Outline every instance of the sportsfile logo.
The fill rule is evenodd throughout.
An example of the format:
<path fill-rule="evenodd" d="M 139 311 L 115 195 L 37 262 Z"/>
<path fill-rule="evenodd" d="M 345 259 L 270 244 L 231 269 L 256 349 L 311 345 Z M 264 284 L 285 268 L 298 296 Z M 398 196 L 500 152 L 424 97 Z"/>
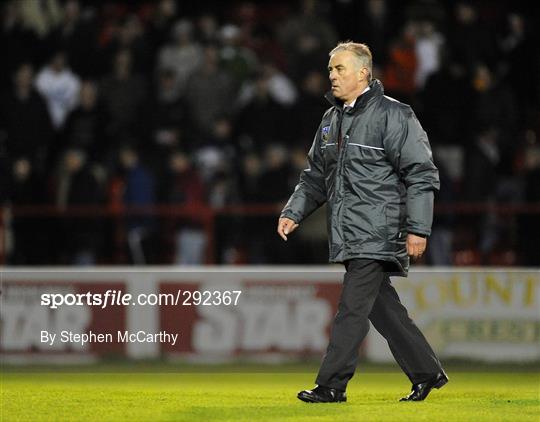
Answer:
<path fill-rule="evenodd" d="M 41 294 L 41 305 L 49 307 L 51 309 L 56 309 L 60 306 L 66 305 L 69 306 L 101 306 L 102 309 L 110 305 L 112 306 L 117 305 L 129 305 L 133 296 L 129 293 L 124 294 L 120 291 L 114 290 L 107 290 L 104 294 L 87 292 L 85 293 L 69 293 L 65 294 L 57 293 L 45 293 Z"/>
<path fill-rule="evenodd" d="M 94 293 L 90 292 L 82 293 L 45 293 L 41 294 L 41 305 L 54 309 L 64 305 L 69 306 L 97 306 L 103 309 L 109 306 L 116 306 L 141 305 L 160 306 L 164 305 L 183 306 L 237 306 L 242 290 L 217 290 L 213 291 L 207 290 L 201 291 L 177 290 L 175 295 L 171 293 L 147 294 L 140 294 L 135 296 L 118 290 L 108 290 L 104 293 Z"/>

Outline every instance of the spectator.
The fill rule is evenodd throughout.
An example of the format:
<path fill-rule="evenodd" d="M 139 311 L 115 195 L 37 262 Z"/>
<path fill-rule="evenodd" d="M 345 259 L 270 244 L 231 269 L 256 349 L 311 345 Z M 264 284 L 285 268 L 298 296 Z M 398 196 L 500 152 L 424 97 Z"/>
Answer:
<path fill-rule="evenodd" d="M 278 37 L 287 54 L 288 68 L 289 74 L 294 81 L 299 81 L 306 70 L 325 68 L 327 63 L 327 53 L 337 43 L 337 36 L 335 30 L 324 16 L 322 10 L 323 4 L 316 0 L 302 0 L 300 7 L 300 13 L 290 16 L 279 28 L 278 33 Z"/>
<path fill-rule="evenodd" d="M 328 101 L 323 97 L 328 88 L 328 79 L 322 72 L 314 70 L 307 73 L 302 81 L 299 99 L 294 108 L 294 116 L 296 116 L 297 124 L 295 125 L 296 131 L 294 142 L 294 146 L 303 147 L 307 152 L 313 141 L 313 132 L 312 128 L 318 124 L 320 117 L 328 107 Z"/>
<path fill-rule="evenodd" d="M 289 187 L 288 191 L 290 192 L 293 191 L 298 181 L 298 177 L 303 170 L 307 168 L 308 164 L 306 157 L 306 149 L 301 147 L 295 147 L 290 153 L 290 173 L 288 185 Z M 324 234 L 326 237 L 326 233 L 324 230 Z"/>
<path fill-rule="evenodd" d="M 238 187 L 236 179 L 231 173 L 230 171 L 220 170 L 214 174 L 213 178 L 207 183 L 208 189 L 208 204 L 214 208 L 218 208 L 233 204 L 237 202 L 238 194 Z"/>
<path fill-rule="evenodd" d="M 68 116 L 65 127 L 64 134 L 64 148 L 81 150 L 85 152 L 89 159 L 96 161 L 103 158 L 106 146 L 104 135 L 104 118 L 103 111 L 98 102 L 97 85 L 92 81 L 83 81 L 81 85 L 79 97 L 80 101 L 79 106 Z"/>
<path fill-rule="evenodd" d="M 500 148 L 498 144 L 498 139 L 500 135 L 500 130 L 496 127 L 489 127 L 480 131 L 477 136 L 475 144 L 467 154 L 464 180 L 466 180 L 464 192 L 464 198 L 467 202 L 478 203 L 494 203 L 498 189 L 499 179 L 497 170 L 501 159 Z M 496 214 L 489 212 L 477 218 L 473 217 L 466 220 L 470 226 L 480 227 L 478 234 L 478 246 L 481 257 L 484 260 L 493 249 L 497 239 L 498 232 Z"/>
<path fill-rule="evenodd" d="M 283 146 L 276 144 L 271 144 L 266 148 L 265 153 L 264 167 L 259 181 L 260 185 L 261 194 L 260 198 L 262 203 L 274 203 L 288 200 L 286 196 L 289 191 L 288 186 L 290 172 L 287 151 Z"/>
<path fill-rule="evenodd" d="M 253 33 L 251 39 L 246 41 L 247 46 L 253 51 L 261 62 L 266 62 L 273 63 L 277 69 L 278 69 L 289 77 L 287 70 L 287 58 L 283 46 L 279 43 L 277 38 L 275 35 L 275 26 L 271 23 L 266 24 L 260 24 Z"/>
<path fill-rule="evenodd" d="M 261 222 L 258 216 L 247 215 L 235 220 L 222 229 L 221 243 L 224 244 L 225 253 L 224 251 L 223 261 L 227 263 L 234 263 L 237 259 L 244 263 L 263 263 L 265 260 L 265 239 L 261 229 Z M 257 204 L 261 203 L 263 194 L 260 183 L 260 179 L 263 169 L 262 159 L 254 152 L 249 152 L 242 157 L 238 174 L 238 178 L 239 200 L 241 204 Z"/>
<path fill-rule="evenodd" d="M 538 204 L 540 201 L 540 185 L 538 182 L 540 179 L 540 145 L 538 145 L 537 136 L 532 130 L 527 131 L 528 144 L 525 146 L 524 157 L 525 186 L 524 193 L 526 203 Z M 531 214 L 522 214 L 519 219 L 519 226 L 518 230 L 519 236 L 519 249 L 522 257 L 521 264 L 527 266 L 536 267 L 540 266 L 540 257 L 537 246 L 537 239 L 540 238 L 540 220 L 537 215 Z"/>
<path fill-rule="evenodd" d="M 159 51 L 163 45 L 167 43 L 170 37 L 170 31 L 177 14 L 177 6 L 175 0 L 160 0 L 154 9 L 148 25 L 147 33 L 150 44 L 153 51 Z"/>
<path fill-rule="evenodd" d="M 17 69 L 13 77 L 13 87 L 0 101 L 0 126 L 5 132 L 5 140 L 7 151 L 12 157 L 24 157 L 29 161 L 33 174 L 45 172 L 46 161 L 53 136 L 53 130 L 45 102 L 38 92 L 33 87 L 34 81 L 32 64 L 22 63 Z"/>
<path fill-rule="evenodd" d="M 498 144 L 499 130 L 495 127 L 488 127 L 478 133 L 474 144 L 469 150 L 466 155 L 465 174 L 464 180 L 466 180 L 463 198 L 467 201 L 474 202 L 485 202 L 493 199 L 495 195 L 497 174 L 496 170 L 501 158 Z"/>
<path fill-rule="evenodd" d="M 193 37 L 193 24 L 188 20 L 179 20 L 174 26 L 172 30 L 172 42 L 167 44 L 160 50 L 158 58 L 158 69 L 170 69 L 174 71 L 176 80 L 175 87 L 176 94 L 183 94 L 187 87 L 188 81 L 190 77 L 202 64 L 204 57 L 204 53 L 202 49 Z"/>
<path fill-rule="evenodd" d="M 180 150 L 174 150 L 170 155 L 168 166 L 168 176 L 163 185 L 162 200 L 167 203 L 176 204 L 185 204 L 189 205 L 198 204 L 203 204 L 205 201 L 205 190 L 203 180 L 198 171 L 193 165 L 189 157 Z"/>
<path fill-rule="evenodd" d="M 239 171 L 239 189 L 240 199 L 242 203 L 257 203 L 261 202 L 261 195 L 260 176 L 262 172 L 262 165 L 261 160 L 256 153 L 248 153 L 241 159 L 241 167 Z"/>
<path fill-rule="evenodd" d="M 436 30 L 433 22 L 426 20 L 418 23 L 418 30 L 417 30 L 415 47 L 416 51 L 417 67 L 415 77 L 415 84 L 418 89 L 422 90 L 428 77 L 439 69 L 440 65 L 441 51 L 444 44 L 444 37 Z"/>
<path fill-rule="evenodd" d="M 58 131 L 62 130 L 68 114 L 77 106 L 79 98 L 80 84 L 79 77 L 72 72 L 67 66 L 65 53 L 61 51 L 53 55 L 48 65 L 43 68 L 38 74 L 36 80 L 36 88 L 46 100 L 49 112 L 54 128 Z"/>
<path fill-rule="evenodd" d="M 124 175 L 124 187 L 123 204 L 128 207 L 142 207 L 156 204 L 156 190 L 154 177 L 145 167 L 140 161 L 139 153 L 131 146 L 123 146 L 119 152 L 120 165 Z M 144 265 L 153 259 L 151 253 L 154 246 L 151 242 L 154 240 L 155 228 L 155 218 L 150 215 L 134 215 L 127 218 L 127 235 L 128 245 L 132 262 L 138 265 Z"/>
<path fill-rule="evenodd" d="M 60 3 L 56 0 L 46 0 L 42 2 L 38 2 L 30 0 L 22 0 L 19 5 L 22 20 L 24 27 L 33 31 L 39 38 L 43 39 L 47 38 L 53 29 L 61 22 L 62 10 Z"/>
<path fill-rule="evenodd" d="M 254 95 L 251 100 L 242 107 L 239 112 L 236 124 L 239 131 L 239 135 L 247 138 L 244 142 L 259 151 L 264 150 L 265 146 L 277 141 L 285 138 L 291 136 L 291 129 L 289 128 L 286 110 L 281 104 L 274 100 L 270 94 L 268 77 L 264 73 L 259 75 L 255 81 L 255 90 Z"/>
<path fill-rule="evenodd" d="M 197 37 L 204 45 L 210 44 L 214 44 L 218 43 L 219 39 L 219 35 L 217 19 L 213 14 L 209 13 L 204 13 L 198 17 L 196 24 L 197 33 Z"/>
<path fill-rule="evenodd" d="M 282 146 L 277 144 L 271 144 L 265 149 L 264 154 L 263 170 L 259 179 L 260 193 L 260 202 L 266 204 L 285 204 L 288 198 L 286 196 L 289 192 L 289 181 L 291 170 L 286 149 Z M 263 251 L 264 261 L 268 263 L 292 263 L 290 252 L 284 248 L 280 239 L 275 236 L 275 228 L 270 224 L 270 220 L 275 219 L 274 215 L 263 215 L 257 217 L 257 223 L 260 228 L 258 231 L 259 240 L 263 246 Z M 250 231 L 252 236 L 254 231 Z"/>
<path fill-rule="evenodd" d="M 471 98 L 474 98 L 473 89 L 465 72 L 464 67 L 448 56 L 444 55 L 442 67 L 438 71 L 429 76 L 420 98 L 423 105 L 421 116 L 425 124 L 425 129 L 430 135 L 430 140 L 434 145 L 442 143 L 447 144 L 468 145 L 472 142 L 471 133 L 473 122 L 471 121 L 472 109 Z"/>
<path fill-rule="evenodd" d="M 357 23 L 349 17 L 349 21 L 353 21 L 354 28 L 351 28 L 354 34 L 358 33 L 358 38 L 367 44 L 374 53 L 374 66 L 377 68 L 382 68 L 386 65 L 388 48 L 390 41 L 396 37 L 396 27 L 398 27 L 395 16 L 398 14 L 395 10 L 391 10 L 391 6 L 387 0 L 369 0 L 366 2 L 362 2 L 362 9 L 359 14 L 361 23 Z"/>
<path fill-rule="evenodd" d="M 232 78 L 234 83 L 233 91 L 237 92 L 244 82 L 252 77 L 258 65 L 257 58 L 253 52 L 247 48 L 241 46 L 240 30 L 236 25 L 229 24 L 222 27 L 220 31 L 219 36 L 221 43 L 221 48 L 219 52 L 221 65 Z"/>
<path fill-rule="evenodd" d="M 458 63 L 464 66 L 467 72 L 472 72 L 474 66 L 478 61 L 492 64 L 497 57 L 496 50 L 495 39 L 486 26 L 479 21 L 478 12 L 473 3 L 466 1 L 459 1 L 454 6 L 454 18 L 450 25 L 449 47 L 452 55 Z"/>
<path fill-rule="evenodd" d="M 266 79 L 266 83 L 268 88 L 268 92 L 272 99 L 284 107 L 291 107 L 296 103 L 298 95 L 296 88 L 293 82 L 271 62 L 264 62 L 260 69 L 260 74 Z M 255 81 L 246 82 L 239 94 L 238 102 L 240 106 L 243 106 L 250 101 L 251 101 L 256 94 L 256 78 Z"/>
<path fill-rule="evenodd" d="M 517 121 L 515 99 L 511 90 L 506 86 L 501 84 L 492 70 L 486 64 L 478 64 L 474 70 L 472 83 L 474 91 L 474 97 L 472 115 L 472 119 L 478 127 L 484 128 L 496 125 L 501 128 L 501 141 L 510 143 L 515 135 Z"/>
<path fill-rule="evenodd" d="M 134 74 L 145 77 L 145 79 L 149 79 L 153 68 L 154 60 L 154 55 L 149 42 L 146 37 L 145 30 L 139 18 L 136 14 L 130 14 L 121 20 L 118 30 L 113 33 L 113 37 L 101 55 L 106 58 L 106 62 L 109 64 L 120 51 L 129 51 L 131 58 L 131 68 Z"/>
<path fill-rule="evenodd" d="M 30 216 L 15 216 L 11 224 L 13 235 L 14 247 L 8 262 L 13 265 L 43 265 L 50 264 L 47 225 L 46 219 Z M 14 206 L 37 206 L 46 204 L 47 200 L 45 182 L 35 171 L 30 160 L 26 158 L 15 159 L 11 168 L 9 192 L 8 197 L 10 203 Z"/>
<path fill-rule="evenodd" d="M 144 114 L 145 136 L 149 144 L 145 145 L 153 160 L 152 166 L 157 169 L 165 167 L 170 151 L 176 148 L 186 149 L 190 147 L 190 140 L 189 138 L 192 134 L 191 122 L 189 116 L 189 111 L 186 102 L 175 90 L 175 76 L 173 70 L 161 69 L 158 75 L 157 86 L 150 101 L 149 100 Z"/>
<path fill-rule="evenodd" d="M 79 0 L 67 0 L 64 5 L 62 20 L 58 26 L 52 32 L 51 37 L 51 41 L 54 46 L 63 50 L 66 54 L 67 60 L 70 64 L 74 72 L 84 78 L 93 77 L 97 77 L 98 66 L 95 65 L 98 60 L 97 53 L 97 37 L 96 22 L 93 10 L 89 8 L 82 14 Z"/>
<path fill-rule="evenodd" d="M 64 155 L 60 170 L 60 174 L 56 188 L 56 201 L 60 208 L 75 206 L 95 206 L 103 203 L 103 192 L 98 179 L 87 163 L 87 156 L 82 150 L 74 149 L 68 149 Z M 65 236 L 61 253 L 61 261 L 73 265 L 92 265 L 96 263 L 97 252 L 101 242 L 100 221 L 94 218 L 74 217 L 64 219 L 59 232 Z"/>
<path fill-rule="evenodd" d="M 165 203 L 177 205 L 200 205 L 205 203 L 205 191 L 202 179 L 197 171 L 192 165 L 188 157 L 180 151 L 176 150 L 170 155 L 169 164 L 169 174 L 165 186 L 165 191 L 163 197 Z M 172 230 L 167 230 L 175 233 L 175 252 L 174 263 L 185 265 L 200 265 L 204 263 L 205 249 L 207 242 L 206 234 L 202 228 L 200 223 L 194 214 L 193 218 L 188 217 L 171 223 Z"/>
<path fill-rule="evenodd" d="M 454 227 L 456 220 L 453 214 L 445 212 L 434 216 L 432 231 L 430 238 L 430 247 L 426 250 L 427 254 L 426 258 L 430 265 L 441 266 L 451 266 L 453 263 L 452 249 L 453 245 L 453 232 L 452 227 Z M 447 172 L 445 163 L 438 160 L 434 153 L 436 165 L 439 171 L 439 176 L 441 185 L 440 189 L 436 194 L 435 200 L 438 205 L 450 205 L 456 201 L 456 193 L 449 174 Z"/>
<path fill-rule="evenodd" d="M 512 89 L 515 95 L 519 121 L 521 126 L 526 126 L 528 114 L 531 110 L 538 106 L 538 100 L 540 92 L 538 88 L 537 76 L 539 73 L 538 56 L 530 53 L 535 50 L 531 24 L 522 14 L 516 13 L 511 13 L 507 15 L 503 33 L 499 40 L 500 47 L 504 60 L 503 64 L 504 72 L 504 84 Z M 530 89 L 535 85 L 538 89 Z"/>
<path fill-rule="evenodd" d="M 16 0 L 4 1 L 0 6 L 1 25 L 0 32 L 0 45 L 2 45 L 3 61 L 0 67 L 0 91 L 3 92 L 9 89 L 12 75 L 21 64 L 26 62 L 30 64 L 40 63 L 45 50 L 37 35 L 31 30 L 24 25 L 21 10 L 21 3 Z"/>
<path fill-rule="evenodd" d="M 209 45 L 205 49 L 202 63 L 194 72 L 189 79 L 185 95 L 190 108 L 197 133 L 203 136 L 209 134 L 209 129 L 212 128 L 214 123 L 217 118 L 228 114 L 234 101 L 233 94 L 233 83 L 231 77 L 219 68 L 219 62 L 218 49 L 214 46 Z"/>
<path fill-rule="evenodd" d="M 132 74 L 132 58 L 131 53 L 127 50 L 121 50 L 115 55 L 112 73 L 105 77 L 102 82 L 100 88 L 101 96 L 106 117 L 106 123 L 105 132 L 110 146 L 114 148 L 121 144 L 126 142 L 139 133 L 141 126 L 141 114 L 145 99 L 147 94 L 144 79 L 138 75 Z"/>
<path fill-rule="evenodd" d="M 416 93 L 416 85 L 415 76 L 418 65 L 415 46 L 416 26 L 415 22 L 408 22 L 403 29 L 400 38 L 396 40 L 390 48 L 389 57 L 384 72 L 383 77 L 385 89 L 389 95 L 393 96 L 400 101 L 407 103 L 412 103 L 414 94 Z"/>
<path fill-rule="evenodd" d="M 195 153 L 195 159 L 201 175 L 206 183 L 208 183 L 215 178 L 217 174 L 222 172 L 229 173 L 235 170 L 234 166 L 236 158 L 236 151 L 231 138 L 232 134 L 232 125 L 230 120 L 226 117 L 220 117 L 214 122 L 212 132 L 207 138 L 207 140 L 199 145 Z"/>

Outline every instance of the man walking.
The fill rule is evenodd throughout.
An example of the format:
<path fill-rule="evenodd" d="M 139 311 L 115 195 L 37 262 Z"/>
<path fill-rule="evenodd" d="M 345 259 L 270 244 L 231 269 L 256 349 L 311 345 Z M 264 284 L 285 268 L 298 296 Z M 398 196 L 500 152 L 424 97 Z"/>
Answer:
<path fill-rule="evenodd" d="M 434 164 L 427 136 L 410 107 L 384 95 L 381 82 L 372 78 L 372 57 L 369 48 L 363 44 L 347 42 L 338 44 L 331 52 L 328 68 L 332 91 L 325 96 L 332 105 L 324 115 L 308 155 L 309 167 L 302 172 L 299 183 L 280 216 L 277 231 L 284 240 L 297 228 L 301 221 L 326 202 L 327 206 L 330 262 L 343 263 L 346 269 L 341 296 L 328 347 L 316 380 L 317 388 L 299 392 L 298 399 L 308 402 L 346 402 L 346 387 L 356 368 L 359 346 L 369 330 L 369 320 L 388 342 L 392 354 L 412 383 L 412 392 L 401 401 L 423 401 L 432 389 L 442 387 L 448 380 L 438 359 L 423 335 L 409 317 L 389 279 L 389 274 L 407 276 L 409 257 L 420 258 L 424 252 L 431 229 L 434 191 L 439 189 L 438 171 Z"/>

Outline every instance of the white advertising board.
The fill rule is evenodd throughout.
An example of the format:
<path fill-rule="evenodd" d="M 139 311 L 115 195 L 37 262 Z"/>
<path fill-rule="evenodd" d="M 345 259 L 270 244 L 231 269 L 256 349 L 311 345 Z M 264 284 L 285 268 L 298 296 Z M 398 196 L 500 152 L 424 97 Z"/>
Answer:
<path fill-rule="evenodd" d="M 194 360 L 222 360 L 248 358 L 252 360 L 320 358 L 324 353 L 340 293 L 343 269 L 338 266 L 319 267 L 291 267 L 107 268 L 81 271 L 72 269 L 9 269 L 1 272 L 0 351 L 3 360 L 20 362 L 54 360 L 63 362 L 88 361 L 107 356 L 135 358 L 182 358 Z M 441 359 L 452 358 L 515 362 L 540 360 L 540 271 L 532 269 L 496 268 L 465 268 L 461 269 L 416 269 L 406 278 L 393 277 L 392 282 L 413 319 L 426 336 Z M 383 338 L 372 328 L 361 350 L 370 361 L 383 362 L 393 359 Z M 65 303 L 56 307 L 42 303 L 44 294 L 73 299 L 80 294 L 83 304 Z M 109 299 L 108 307 L 87 303 L 88 296 Z M 181 299 L 175 303 L 148 303 L 149 298 Z M 130 295 L 130 302 L 113 304 L 123 295 Z M 145 304 L 136 303 L 137 298 L 144 298 Z M 66 332 L 73 336 L 62 337 Z"/>

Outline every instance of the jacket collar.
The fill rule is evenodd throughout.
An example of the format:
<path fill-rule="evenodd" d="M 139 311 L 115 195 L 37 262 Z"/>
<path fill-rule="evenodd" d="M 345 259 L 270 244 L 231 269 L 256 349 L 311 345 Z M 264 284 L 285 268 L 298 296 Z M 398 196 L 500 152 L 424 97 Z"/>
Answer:
<path fill-rule="evenodd" d="M 354 106 L 348 113 L 353 113 L 359 110 L 364 108 L 372 99 L 382 96 L 384 93 L 384 88 L 380 80 L 374 78 L 369 84 L 370 89 L 359 97 L 358 97 Z M 330 90 L 325 95 L 325 97 L 331 104 L 337 108 L 342 111 L 343 109 L 344 102 L 334 97 Z"/>

